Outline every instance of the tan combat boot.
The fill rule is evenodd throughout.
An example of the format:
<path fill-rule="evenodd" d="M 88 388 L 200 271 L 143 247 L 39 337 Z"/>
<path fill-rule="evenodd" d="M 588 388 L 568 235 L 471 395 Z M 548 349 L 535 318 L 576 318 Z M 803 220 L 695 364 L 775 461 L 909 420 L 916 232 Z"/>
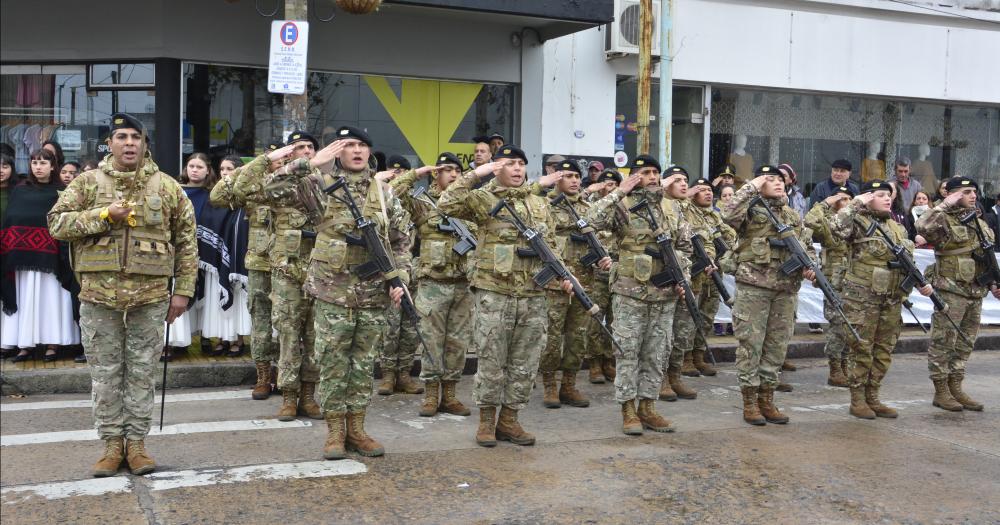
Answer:
<path fill-rule="evenodd" d="M 609 381 L 613 382 L 616 377 L 616 361 L 614 357 L 605 357 L 601 358 L 602 362 L 602 368 L 605 378 Z"/>
<path fill-rule="evenodd" d="M 684 399 L 696 399 L 698 392 L 687 386 L 682 382 L 681 375 L 683 369 L 679 370 L 675 368 L 668 368 L 668 378 L 671 389 L 676 393 L 679 398 Z"/>
<path fill-rule="evenodd" d="M 269 398 L 271 394 L 270 375 L 270 362 L 255 362 L 257 375 L 257 379 L 252 392 L 252 400 L 265 400 Z"/>
<path fill-rule="evenodd" d="M 282 404 L 277 415 L 277 419 L 280 421 L 290 421 L 294 420 L 298 413 L 298 392 L 285 388 L 282 392 Z"/>
<path fill-rule="evenodd" d="M 329 460 L 342 459 L 346 457 L 345 442 L 345 437 L 346 429 L 345 418 L 346 414 L 343 412 L 327 412 L 324 416 L 328 429 L 328 435 L 324 444 L 323 457 Z"/>
<path fill-rule="evenodd" d="M 635 401 L 634 399 L 622 403 L 622 412 L 623 424 L 622 429 L 624 434 L 629 435 L 643 435 L 643 425 L 636 412 Z"/>
<path fill-rule="evenodd" d="M 346 417 L 347 421 L 347 433 L 345 441 L 345 448 L 349 450 L 353 450 L 362 456 L 371 457 L 383 456 L 384 452 L 384 448 L 375 440 L 365 433 L 364 425 L 366 412 L 363 410 L 358 412 L 348 412 Z"/>
<path fill-rule="evenodd" d="M 701 350 L 692 351 L 693 359 L 693 363 L 696 369 L 704 376 L 717 376 L 717 370 L 712 365 L 705 361 L 706 352 Z"/>
<path fill-rule="evenodd" d="M 441 383 L 436 380 L 425 381 L 425 397 L 418 414 L 423 417 L 433 417 L 437 413 L 440 400 L 440 389 Z"/>
<path fill-rule="evenodd" d="M 773 402 L 774 391 L 772 387 L 765 385 L 761 385 L 758 390 L 758 406 L 760 413 L 768 423 L 783 424 L 787 423 L 789 420 L 788 416 L 780 412 Z"/>
<path fill-rule="evenodd" d="M 322 410 L 315 400 L 315 393 L 316 383 L 303 381 L 301 384 L 301 390 L 298 402 L 298 414 L 314 419 L 320 420 L 324 418 Z"/>
<path fill-rule="evenodd" d="M 671 422 L 656 412 L 655 407 L 655 401 L 651 399 L 640 399 L 637 414 L 643 428 L 658 432 L 672 432 Z"/>
<path fill-rule="evenodd" d="M 507 406 L 502 406 L 495 430 L 496 439 L 499 440 L 509 441 L 514 444 L 528 446 L 535 445 L 535 437 L 523 429 L 519 423 L 517 417 L 518 411 L 512 409 Z"/>
<path fill-rule="evenodd" d="M 394 392 L 395 388 L 396 376 L 395 371 L 386 369 L 382 369 L 382 380 L 377 390 L 377 394 L 386 396 L 390 395 Z"/>
<path fill-rule="evenodd" d="M 898 413 L 896 410 L 881 403 L 878 395 L 879 393 L 879 387 L 870 384 L 865 387 L 865 399 L 868 406 L 874 413 L 877 417 L 890 418 L 898 418 Z"/>
<path fill-rule="evenodd" d="M 797 367 L 789 361 L 785 359 L 781 366 L 781 370 L 784 371 L 796 371 Z"/>
<path fill-rule="evenodd" d="M 831 358 L 828 360 L 829 370 L 829 376 L 827 382 L 828 385 L 836 387 L 848 387 L 848 380 L 845 375 L 839 358 Z"/>
<path fill-rule="evenodd" d="M 593 384 L 601 384 L 605 383 L 606 379 L 603 372 L 601 364 L 602 358 L 600 357 L 592 357 L 589 361 L 589 381 Z"/>
<path fill-rule="evenodd" d="M 588 407 L 590 403 L 588 399 L 575 387 L 576 377 L 576 373 L 564 370 L 562 373 L 562 378 L 558 395 L 560 403 L 575 407 Z"/>
<path fill-rule="evenodd" d="M 270 369 L 270 375 L 269 382 L 271 386 L 271 390 L 272 394 L 280 394 L 281 390 L 278 386 L 278 372 L 277 367 L 272 365 Z"/>
<path fill-rule="evenodd" d="M 398 371 L 395 386 L 395 392 L 407 394 L 419 394 L 424 393 L 424 388 L 411 378 L 408 369 Z"/>
<path fill-rule="evenodd" d="M 962 390 L 962 384 L 964 377 L 964 373 L 950 373 L 948 380 L 948 384 L 949 390 L 952 396 L 965 410 L 978 411 L 982 411 L 984 406 L 971 398 Z"/>
<path fill-rule="evenodd" d="M 935 394 L 932 402 L 933 406 L 941 408 L 945 410 L 958 412 L 963 410 L 963 405 L 955 400 L 950 390 L 948 383 L 950 376 L 948 378 L 932 379 L 935 389 Z"/>
<path fill-rule="evenodd" d="M 671 387 L 668 375 L 664 372 L 661 382 L 661 387 L 659 392 L 658 397 L 661 400 L 672 402 L 677 401 L 677 395 Z"/>
<path fill-rule="evenodd" d="M 543 405 L 547 408 L 560 408 L 561 406 L 560 397 L 558 391 L 558 386 L 556 381 L 555 372 L 542 372 L 543 384 L 544 389 L 543 398 Z"/>
<path fill-rule="evenodd" d="M 760 412 L 757 399 L 758 388 L 750 386 L 741 387 L 741 391 L 743 400 L 743 418 L 745 422 L 754 425 L 765 425 L 766 421 Z"/>
<path fill-rule="evenodd" d="M 866 390 L 864 386 L 856 387 L 850 387 L 851 401 L 849 411 L 851 415 L 859 418 L 872 420 L 876 418 L 876 414 L 868 404 L 866 400 Z"/>
<path fill-rule="evenodd" d="M 848 379 L 848 386 L 849 384 L 849 379 L 851 376 L 851 370 L 848 361 L 846 357 L 840 359 L 840 363 L 843 376 Z"/>
<path fill-rule="evenodd" d="M 700 377 L 701 373 L 694 365 L 693 356 L 693 352 L 686 352 L 683 357 L 682 368 L 681 366 L 680 373 L 689 377 Z"/>
<path fill-rule="evenodd" d="M 779 379 L 775 389 L 780 392 L 793 392 L 793 385 L 783 382 Z"/>
<path fill-rule="evenodd" d="M 156 465 L 153 459 L 149 456 L 144 447 L 144 440 L 126 440 L 126 459 L 131 473 L 135 475 L 143 475 L 151 472 L 155 469 Z"/>
<path fill-rule="evenodd" d="M 495 447 L 497 443 L 495 434 L 496 420 L 496 407 L 492 406 L 488 406 L 479 408 L 480 416 L 480 421 L 475 440 L 478 445 L 485 447 Z"/>
<path fill-rule="evenodd" d="M 105 449 L 103 455 L 94 466 L 91 473 L 95 477 L 105 477 L 114 476 L 118 471 L 124 459 L 124 441 L 121 436 L 105 438 Z"/>
<path fill-rule="evenodd" d="M 439 411 L 447 413 L 462 416 L 467 416 L 471 415 L 471 410 L 458 400 L 456 393 L 458 381 L 452 380 L 447 380 L 442 382 L 442 398 L 440 402 Z"/>

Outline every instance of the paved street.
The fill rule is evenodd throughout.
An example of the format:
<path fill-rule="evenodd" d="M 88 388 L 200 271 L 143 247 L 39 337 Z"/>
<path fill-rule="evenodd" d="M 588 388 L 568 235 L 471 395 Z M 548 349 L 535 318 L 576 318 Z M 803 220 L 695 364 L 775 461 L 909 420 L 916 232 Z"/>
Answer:
<path fill-rule="evenodd" d="M 102 451 L 92 429 L 88 398 L 78 394 L 3 399 L 0 452 L 3 523 L 403 523 L 735 523 L 739 522 L 812 523 L 998 523 L 1000 512 L 1000 352 L 977 352 L 971 360 L 966 390 L 987 405 L 985 413 L 947 413 L 929 405 L 932 393 L 923 354 L 898 356 L 883 391 L 883 399 L 901 410 L 899 420 L 860 421 L 847 415 L 848 391 L 825 386 L 825 360 L 799 359 L 800 370 L 783 376 L 797 388 L 776 401 L 793 419 L 787 426 L 750 427 L 740 421 L 740 401 L 731 364 L 723 367 L 720 376 L 688 380 L 700 391 L 697 401 L 658 402 L 659 410 L 674 421 L 678 432 L 630 438 L 619 433 L 620 416 L 609 385 L 582 385 L 592 400 L 591 408 L 542 409 L 539 388 L 522 419 L 539 440 L 535 448 L 503 444 L 494 449 L 479 449 L 472 440 L 478 417 L 440 416 L 428 419 L 415 415 L 421 396 L 377 397 L 369 415 L 369 430 L 389 451 L 385 458 L 323 461 L 320 456 L 326 426 L 320 421 L 277 422 L 273 417 L 280 400 L 250 401 L 248 389 L 183 390 L 168 393 L 167 423 L 162 434 L 151 436 L 146 444 L 161 466 L 156 474 L 142 478 L 124 474 L 101 481 L 89 478 L 89 468 Z M 470 403 L 471 376 L 464 377 L 460 397 Z"/>

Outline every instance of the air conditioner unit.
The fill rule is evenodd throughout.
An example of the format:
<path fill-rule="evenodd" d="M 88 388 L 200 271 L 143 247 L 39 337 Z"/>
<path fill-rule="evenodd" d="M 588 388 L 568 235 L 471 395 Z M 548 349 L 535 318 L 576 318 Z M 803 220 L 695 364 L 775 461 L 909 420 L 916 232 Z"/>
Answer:
<path fill-rule="evenodd" d="M 639 51 L 641 2 L 637 0 L 614 0 L 615 20 L 606 26 L 605 37 L 605 53 L 607 60 L 628 55 L 637 55 Z M 660 56 L 660 25 L 659 21 L 660 7 L 660 0 L 652 0 L 652 56 Z"/>

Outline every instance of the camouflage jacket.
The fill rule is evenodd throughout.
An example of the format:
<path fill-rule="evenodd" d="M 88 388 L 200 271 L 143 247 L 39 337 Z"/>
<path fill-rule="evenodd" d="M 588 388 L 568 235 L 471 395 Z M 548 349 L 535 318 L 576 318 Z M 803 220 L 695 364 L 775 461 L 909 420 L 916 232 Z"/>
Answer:
<path fill-rule="evenodd" d="M 489 212 L 500 199 L 507 199 L 526 225 L 538 231 L 551 248 L 555 246 L 554 238 L 555 224 L 546 199 L 533 193 L 533 189 L 529 184 L 516 188 L 504 187 L 494 178 L 480 188 L 473 190 L 478 178 L 471 172 L 464 175 L 454 182 L 442 194 L 438 204 L 442 212 L 451 216 L 476 223 L 480 237 L 470 281 L 471 287 L 516 297 L 531 297 L 544 295 L 544 290 L 535 285 L 532 277 L 543 268 L 538 257 L 521 257 L 517 255 L 518 249 L 529 249 L 531 244 L 505 219 L 507 212 L 501 211 L 498 218 L 490 217 Z"/>
<path fill-rule="evenodd" d="M 613 260 L 614 261 L 619 261 L 617 247 L 617 243 L 614 234 L 610 231 L 606 229 L 596 229 L 598 238 Z M 593 270 L 595 280 L 599 280 L 605 283 L 609 283 L 610 279 L 610 272 L 595 267 Z M 595 192 L 593 193 L 587 193 L 583 199 L 590 203 L 592 207 L 604 197 Z"/>
<path fill-rule="evenodd" d="M 814 205 L 804 217 L 804 225 L 812 230 L 813 240 L 820 243 L 822 249 L 820 254 L 825 274 L 829 274 L 834 270 L 846 267 L 849 250 L 847 242 L 839 235 L 833 234 L 832 225 L 835 214 L 832 207 L 822 201 Z"/>
<path fill-rule="evenodd" d="M 165 300 L 171 295 L 169 280 L 174 279 L 173 294 L 193 297 L 198 268 L 198 258 L 195 215 L 191 202 L 175 180 L 159 171 L 157 165 L 147 157 L 141 172 L 121 172 L 114 170 L 110 154 L 99 163 L 98 168 L 81 174 L 62 192 L 56 204 L 48 213 L 48 224 L 52 238 L 72 242 L 73 262 L 81 288 L 79 300 L 123 310 Z M 131 199 L 135 204 L 135 228 L 123 220 L 113 224 L 99 217 L 103 209 L 124 199 Z"/>
<path fill-rule="evenodd" d="M 555 244 L 552 249 L 560 255 L 569 269 L 584 287 L 588 289 L 592 286 L 595 267 L 584 267 L 580 262 L 580 258 L 587 254 L 589 247 L 585 240 L 573 240 L 574 235 L 579 239 L 581 234 L 575 218 L 564 206 L 572 205 L 580 217 L 586 216 L 592 205 L 577 195 L 573 196 L 567 195 L 566 202 L 558 206 L 551 206 L 550 208 L 555 224 Z M 558 290 L 561 283 L 554 281 L 548 285 L 547 289 Z M 560 194 L 556 192 L 552 195 L 553 199 Z"/>
<path fill-rule="evenodd" d="M 926 274 L 932 285 L 937 289 L 961 295 L 970 298 L 984 298 L 989 289 L 976 284 L 975 278 L 986 269 L 974 260 L 973 253 L 978 251 L 978 239 L 974 229 L 960 223 L 959 218 L 968 213 L 970 209 L 954 205 L 949 205 L 942 202 L 924 213 L 916 222 L 917 233 L 925 238 L 928 243 L 934 245 L 936 261 L 932 268 L 928 268 Z M 993 239 L 993 231 L 982 218 L 976 218 L 988 239 Z"/>
<path fill-rule="evenodd" d="M 243 208 L 245 217 L 249 224 L 248 233 L 248 251 L 245 257 L 245 264 L 248 270 L 270 271 L 269 252 L 272 240 L 272 233 L 270 207 L 261 200 L 256 200 L 241 192 L 236 191 L 236 181 L 247 166 L 241 166 L 228 178 L 224 178 L 215 185 L 210 194 L 210 204 L 215 207 L 227 207 L 231 209 Z M 262 195 L 255 195 L 256 199 L 262 199 Z"/>
<path fill-rule="evenodd" d="M 912 257 L 914 245 L 908 238 L 904 227 L 889 217 L 878 217 L 859 201 L 853 199 L 846 207 L 832 217 L 827 231 L 843 242 L 849 251 L 846 257 L 847 265 L 844 277 L 844 287 L 852 284 L 868 293 L 883 296 L 893 296 L 900 301 L 909 294 L 899 287 L 906 276 L 899 270 L 888 265 L 896 259 L 884 238 L 876 231 L 870 237 L 867 233 L 872 222 L 876 222 L 891 236 L 893 244 L 904 246 L 908 254 Z"/>
<path fill-rule="evenodd" d="M 737 282 L 777 291 L 795 293 L 799 290 L 803 277 L 799 271 L 787 276 L 780 270 L 780 266 L 789 258 L 790 254 L 785 248 L 772 245 L 770 241 L 777 238 L 777 231 L 769 220 L 765 212 L 756 208 L 750 209 L 750 203 L 759 193 L 753 184 L 746 184 L 737 191 L 732 200 L 722 212 L 722 217 L 736 232 L 739 240 L 734 252 L 737 263 L 735 278 Z M 787 196 L 779 199 L 763 199 L 781 222 L 791 226 L 808 254 L 815 261 L 815 252 L 811 243 L 812 234 L 808 229 L 803 227 L 801 215 L 787 204 Z"/>

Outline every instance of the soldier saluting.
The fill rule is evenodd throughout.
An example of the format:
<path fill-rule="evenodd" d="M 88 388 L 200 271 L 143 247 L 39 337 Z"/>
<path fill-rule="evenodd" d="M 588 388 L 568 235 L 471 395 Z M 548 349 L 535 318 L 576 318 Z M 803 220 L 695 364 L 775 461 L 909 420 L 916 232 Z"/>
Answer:
<path fill-rule="evenodd" d="M 184 312 L 194 292 L 197 270 L 196 224 L 193 207 L 176 180 L 159 171 L 146 150 L 144 125 L 130 114 L 113 114 L 108 142 L 111 150 L 95 170 L 85 172 L 68 186 L 48 215 L 49 230 L 54 238 L 72 243 L 74 269 L 80 281 L 80 327 L 92 380 L 95 419 L 99 437 L 106 442 L 104 454 L 92 469 L 95 477 L 113 476 L 125 459 L 133 475 L 149 474 L 156 466 L 143 445 L 152 420 L 155 387 L 154 366 L 164 342 L 165 319 L 168 324 Z"/>

